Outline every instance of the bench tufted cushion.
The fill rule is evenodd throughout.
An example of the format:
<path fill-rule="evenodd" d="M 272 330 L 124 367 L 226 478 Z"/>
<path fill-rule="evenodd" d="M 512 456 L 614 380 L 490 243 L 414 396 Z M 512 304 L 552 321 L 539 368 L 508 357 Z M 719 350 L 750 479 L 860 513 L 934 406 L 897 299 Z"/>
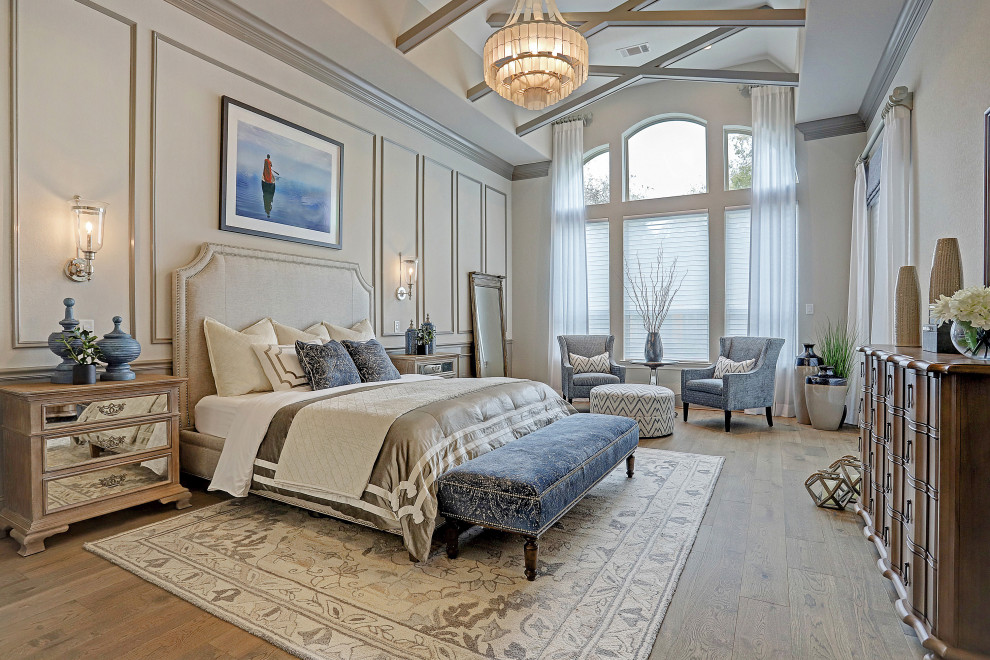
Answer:
<path fill-rule="evenodd" d="M 558 519 L 591 488 L 638 447 L 638 426 L 634 420 L 606 415 L 575 414 L 452 469 L 438 479 L 438 504 L 442 515 L 494 528 L 539 536 Z"/>

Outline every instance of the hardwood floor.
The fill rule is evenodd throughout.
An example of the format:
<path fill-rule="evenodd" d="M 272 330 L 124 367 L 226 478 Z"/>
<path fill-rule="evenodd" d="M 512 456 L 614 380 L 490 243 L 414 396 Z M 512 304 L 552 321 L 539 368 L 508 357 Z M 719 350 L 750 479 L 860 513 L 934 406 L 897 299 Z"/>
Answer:
<path fill-rule="evenodd" d="M 809 473 L 856 449 L 855 432 L 823 433 L 781 418 L 771 430 L 762 416 L 734 415 L 732 433 L 724 433 L 722 412 L 692 411 L 689 425 L 677 419 L 674 436 L 643 441 L 641 446 L 726 456 L 724 469 L 654 647 L 651 660 L 712 659 L 865 658 L 870 660 L 920 658 L 925 654 L 911 631 L 897 620 L 892 607 L 892 591 L 876 569 L 876 559 L 852 513 L 816 509 L 802 485 Z M 2 658 L 170 658 L 209 659 L 290 657 L 284 652 L 82 549 L 82 544 L 181 513 L 156 503 L 72 525 L 69 532 L 49 538 L 46 552 L 24 558 L 17 555 L 14 540 L 0 539 L 0 645 Z M 223 498 L 205 491 L 204 482 L 189 479 L 193 507 L 207 506 Z"/>

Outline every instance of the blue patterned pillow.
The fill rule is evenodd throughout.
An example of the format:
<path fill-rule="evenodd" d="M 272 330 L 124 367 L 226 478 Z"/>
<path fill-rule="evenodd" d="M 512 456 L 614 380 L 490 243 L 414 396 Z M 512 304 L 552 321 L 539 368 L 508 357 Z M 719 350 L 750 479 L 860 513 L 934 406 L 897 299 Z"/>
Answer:
<path fill-rule="evenodd" d="M 296 353 L 308 381 L 313 390 L 319 390 L 361 382 L 361 376 L 348 352 L 339 342 L 332 340 L 324 344 L 295 341 L 295 347 Z"/>
<path fill-rule="evenodd" d="M 382 344 L 373 338 L 364 342 L 345 340 L 342 343 L 350 355 L 355 364 L 363 382 L 378 382 L 400 379 L 400 374 L 391 361 Z"/>

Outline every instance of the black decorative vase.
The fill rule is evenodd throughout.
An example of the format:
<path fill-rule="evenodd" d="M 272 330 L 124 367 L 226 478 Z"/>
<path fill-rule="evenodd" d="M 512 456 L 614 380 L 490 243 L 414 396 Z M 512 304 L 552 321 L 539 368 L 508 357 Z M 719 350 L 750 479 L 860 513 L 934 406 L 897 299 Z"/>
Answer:
<path fill-rule="evenodd" d="M 418 355 L 425 355 L 429 354 L 428 352 L 429 346 L 426 344 L 417 344 L 417 348 L 416 353 Z"/>
<path fill-rule="evenodd" d="M 662 361 L 663 355 L 663 347 L 662 340 L 658 332 L 648 332 L 644 350 L 644 360 L 647 362 L 658 362 Z"/>
<path fill-rule="evenodd" d="M 107 365 L 105 371 L 101 376 L 102 381 L 123 381 L 135 379 L 136 375 L 132 370 L 129 363 L 136 359 L 141 353 L 141 347 L 138 341 L 122 330 L 120 326 L 123 320 L 120 316 L 113 317 L 114 328 L 112 332 L 106 334 L 97 343 Z"/>
<path fill-rule="evenodd" d="M 95 384 L 96 380 L 96 364 L 74 364 L 71 371 L 72 379 L 72 384 L 77 385 L 84 385 Z"/>
<path fill-rule="evenodd" d="M 805 382 L 807 377 L 816 374 L 822 362 L 821 358 L 814 353 L 814 343 L 805 343 L 803 352 L 795 358 L 795 372 L 794 387 L 795 409 L 797 421 L 801 424 L 810 424 L 811 422 L 805 395 Z"/>

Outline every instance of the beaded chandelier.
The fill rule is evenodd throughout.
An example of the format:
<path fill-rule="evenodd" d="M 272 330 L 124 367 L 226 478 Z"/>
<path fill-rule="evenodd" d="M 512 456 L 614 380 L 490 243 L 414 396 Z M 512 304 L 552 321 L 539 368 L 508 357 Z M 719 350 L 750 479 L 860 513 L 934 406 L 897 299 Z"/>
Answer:
<path fill-rule="evenodd" d="M 580 32 L 565 21 L 556 7 L 555 0 L 517 0 L 505 26 L 493 34 L 487 41 L 484 48 L 485 81 L 496 93 L 518 105 L 531 110 L 541 110 L 562 100 L 587 81 L 589 53 L 587 40 Z"/>

